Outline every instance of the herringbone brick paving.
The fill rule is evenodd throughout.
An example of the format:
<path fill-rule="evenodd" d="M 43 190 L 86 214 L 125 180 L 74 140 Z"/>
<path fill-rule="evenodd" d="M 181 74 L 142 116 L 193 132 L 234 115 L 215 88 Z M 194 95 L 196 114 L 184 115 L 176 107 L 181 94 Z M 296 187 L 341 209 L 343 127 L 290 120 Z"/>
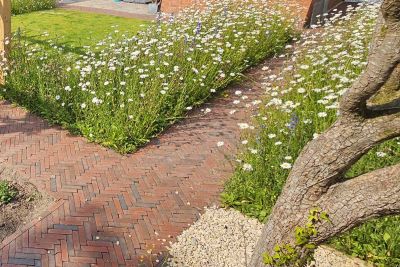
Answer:
<path fill-rule="evenodd" d="M 124 156 L 96 144 L 88 143 L 84 138 L 69 135 L 67 131 L 49 125 L 41 119 L 6 102 L 0 102 L 0 163 L 17 171 L 42 191 L 57 199 L 42 217 L 34 219 L 23 228 L 2 242 L 0 249 L 0 266 L 139 266 L 142 256 L 146 256 L 143 265 L 156 260 L 156 256 L 150 258 L 149 253 L 165 252 L 165 246 L 197 219 L 204 206 L 218 202 L 224 181 L 232 174 L 232 161 L 227 159 L 227 155 L 234 155 L 240 132 L 237 123 L 248 121 L 252 113 L 251 102 L 262 94 L 262 90 L 250 81 L 227 88 L 228 97 L 220 97 L 208 105 L 212 111 L 204 116 L 201 111 L 193 112 L 192 117 L 172 127 L 148 145 L 134 154 Z M 259 67 L 247 74 L 260 82 L 258 72 Z M 239 89 L 249 98 L 244 100 L 233 93 Z M 268 64 L 280 64 L 279 60 L 270 60 Z M 224 147 L 217 147 L 218 141 L 224 141 Z M 240 104 L 233 104 L 234 99 L 241 99 Z M 238 110 L 235 114 L 229 114 L 232 109 Z"/>

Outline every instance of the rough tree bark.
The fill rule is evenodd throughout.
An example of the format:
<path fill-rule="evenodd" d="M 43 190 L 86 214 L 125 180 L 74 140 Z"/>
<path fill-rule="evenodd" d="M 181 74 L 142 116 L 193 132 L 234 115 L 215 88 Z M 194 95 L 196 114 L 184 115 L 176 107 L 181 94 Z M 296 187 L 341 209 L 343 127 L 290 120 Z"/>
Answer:
<path fill-rule="evenodd" d="M 0 60 L 3 60 L 3 58 L 7 58 L 10 46 L 9 42 L 11 37 L 11 0 L 0 0 Z M 3 85 L 5 81 L 4 80 L 4 76 L 0 69 L 0 85 Z"/>
<path fill-rule="evenodd" d="M 332 223 L 322 223 L 318 228 L 318 237 L 313 240 L 318 245 L 329 238 L 360 224 L 368 219 L 385 215 L 400 213 L 400 164 L 371 172 L 348 180 L 344 180 L 344 175 L 348 169 L 373 147 L 384 141 L 400 136 L 400 106 L 392 105 L 375 107 L 367 105 L 367 101 L 384 87 L 388 81 L 399 81 L 400 77 L 399 69 L 400 65 L 400 0 L 384 0 L 381 7 L 381 13 L 371 45 L 367 68 L 342 98 L 340 105 L 340 114 L 333 126 L 306 146 L 295 163 L 282 192 L 265 226 L 256 248 L 250 266 L 264 266 L 262 254 L 266 251 L 273 255 L 273 247 L 277 244 L 294 243 L 295 226 L 305 226 L 310 209 L 317 207 L 328 213 Z"/>

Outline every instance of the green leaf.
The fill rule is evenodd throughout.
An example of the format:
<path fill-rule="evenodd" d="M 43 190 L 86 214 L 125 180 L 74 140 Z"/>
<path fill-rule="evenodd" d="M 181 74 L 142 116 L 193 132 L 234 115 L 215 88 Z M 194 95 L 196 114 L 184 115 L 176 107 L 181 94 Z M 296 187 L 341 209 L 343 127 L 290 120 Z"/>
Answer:
<path fill-rule="evenodd" d="M 306 249 L 313 250 L 316 248 L 316 245 L 312 243 L 309 243 L 304 246 Z"/>
<path fill-rule="evenodd" d="M 267 215 L 267 211 L 266 210 L 262 210 L 259 214 L 259 218 L 262 219 L 266 217 Z"/>
<path fill-rule="evenodd" d="M 387 233 L 385 232 L 383 236 L 384 241 L 387 243 L 387 241 L 392 237 Z"/>
<path fill-rule="evenodd" d="M 326 221 L 332 223 L 330 219 L 328 214 L 325 212 L 321 212 L 320 217 L 321 219 Z"/>

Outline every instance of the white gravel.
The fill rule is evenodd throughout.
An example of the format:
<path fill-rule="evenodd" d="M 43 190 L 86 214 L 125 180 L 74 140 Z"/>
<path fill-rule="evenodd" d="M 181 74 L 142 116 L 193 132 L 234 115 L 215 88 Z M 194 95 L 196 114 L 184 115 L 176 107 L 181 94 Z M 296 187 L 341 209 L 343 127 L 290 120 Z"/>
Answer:
<path fill-rule="evenodd" d="M 256 242 L 261 234 L 261 230 L 263 225 L 256 220 L 246 217 L 236 210 L 212 207 L 205 209 L 205 213 L 201 216 L 199 220 L 177 237 L 177 242 L 173 243 L 169 249 L 172 259 L 168 266 L 177 267 L 247 267 L 251 257 Z M 315 263 L 311 266 L 322 267 L 340 267 L 369 266 L 363 261 L 345 255 L 331 248 L 325 246 L 321 246 L 316 250 L 315 257 Z"/>
<path fill-rule="evenodd" d="M 245 267 L 251 257 L 256 241 L 261 234 L 262 224 L 255 219 L 249 219 L 236 210 L 230 209 L 227 210 L 214 207 L 206 209 L 204 213 L 199 220 L 177 237 L 177 242 L 171 245 L 169 253 L 174 257 L 170 265 L 176 267 L 241 267 Z"/>

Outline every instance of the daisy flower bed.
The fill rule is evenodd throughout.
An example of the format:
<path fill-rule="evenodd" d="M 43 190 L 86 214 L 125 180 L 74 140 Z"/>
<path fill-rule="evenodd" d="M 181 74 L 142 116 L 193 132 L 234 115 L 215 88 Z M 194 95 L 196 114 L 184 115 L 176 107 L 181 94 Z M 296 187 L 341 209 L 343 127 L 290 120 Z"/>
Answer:
<path fill-rule="evenodd" d="M 74 132 L 81 134 L 89 139 L 124 153 L 134 151 L 175 121 L 185 116 L 186 112 L 214 95 L 232 81 L 239 78 L 242 71 L 265 58 L 280 52 L 295 34 L 294 21 L 288 6 L 280 5 L 269 5 L 267 1 L 243 0 L 225 0 L 221 1 L 205 1 L 202 10 L 188 9 L 176 16 L 161 16 L 151 25 L 133 36 L 124 35 L 123 38 L 113 38 L 112 36 L 92 47 L 86 47 L 86 53 L 79 55 L 68 53 L 55 43 L 50 43 L 45 46 L 30 43 L 21 38 L 16 37 L 12 42 L 12 52 L 7 64 L 3 61 L 2 65 L 6 72 L 6 86 L 2 91 L 3 96 L 7 99 L 15 102 L 42 116 L 52 123 L 60 124 Z"/>
<path fill-rule="evenodd" d="M 222 197 L 225 204 L 261 221 L 265 221 L 278 197 L 295 160 L 305 145 L 332 124 L 337 116 L 339 98 L 366 67 L 369 46 L 378 13 L 378 5 L 365 5 L 349 11 L 346 16 L 335 16 L 329 19 L 323 28 L 305 32 L 294 45 L 294 51 L 287 54 L 287 63 L 279 75 L 270 74 L 266 68 L 264 85 L 266 96 L 258 113 L 251 122 L 242 122 L 248 127 L 240 127 L 244 129 L 241 152 L 238 156 L 238 166 L 233 176 L 227 183 Z M 393 216 L 371 221 L 331 241 L 336 248 L 382 266 L 396 266 L 400 264 L 400 216 Z M 400 138 L 382 144 L 361 158 L 346 175 L 350 178 L 375 169 L 394 164 L 400 161 Z M 380 101 L 388 98 L 378 95 L 371 101 Z M 398 92 L 386 92 L 392 97 L 399 96 Z"/>

